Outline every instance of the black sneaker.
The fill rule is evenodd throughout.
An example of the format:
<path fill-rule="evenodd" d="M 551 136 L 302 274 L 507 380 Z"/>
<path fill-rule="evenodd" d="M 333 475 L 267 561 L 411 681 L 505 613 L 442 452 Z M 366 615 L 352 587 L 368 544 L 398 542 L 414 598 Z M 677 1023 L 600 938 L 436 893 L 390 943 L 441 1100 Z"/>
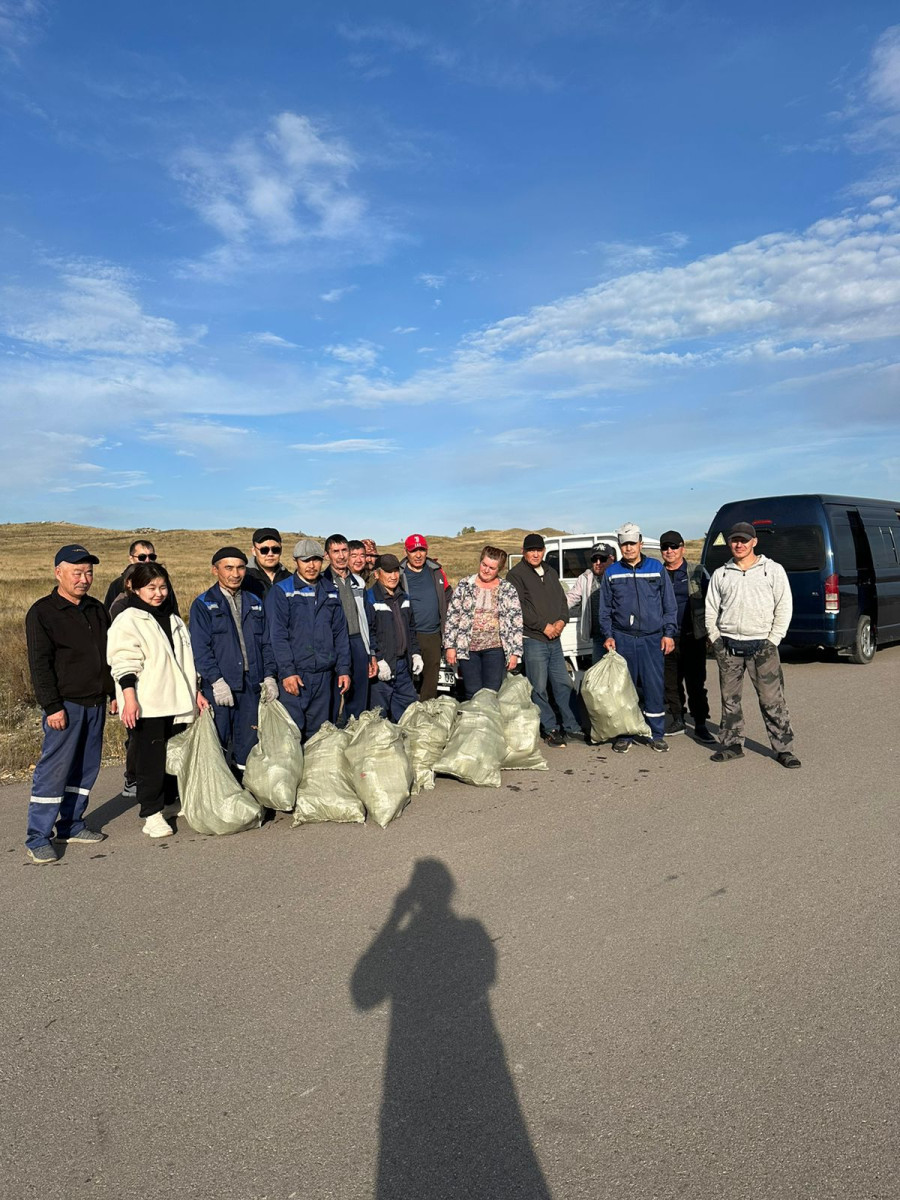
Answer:
<path fill-rule="evenodd" d="M 560 748 L 564 748 L 567 744 L 566 735 L 561 729 L 555 729 L 544 734 L 544 739 L 549 746 Z"/>
<path fill-rule="evenodd" d="M 619 737 L 614 740 L 612 748 L 614 752 L 622 754 L 626 753 L 630 750 L 632 743 L 632 739 L 628 737 Z"/>
<path fill-rule="evenodd" d="M 713 743 L 716 739 L 705 723 L 695 725 L 694 731 L 694 735 L 696 739 L 706 743 Z"/>
<path fill-rule="evenodd" d="M 740 758 L 744 756 L 742 747 L 737 745 L 724 746 L 710 757 L 710 761 L 718 763 L 725 762 Z"/>
<path fill-rule="evenodd" d="M 651 750 L 660 753 L 667 752 L 669 748 L 667 743 L 664 738 L 650 739 L 648 743 Z M 682 730 L 678 732 L 683 732 L 683 728 Z"/>
<path fill-rule="evenodd" d="M 801 762 L 792 752 L 782 752 L 775 755 L 779 764 L 788 769 L 795 769 L 801 767 Z"/>
<path fill-rule="evenodd" d="M 668 716 L 666 720 L 665 729 L 665 736 L 673 736 L 684 733 L 685 729 L 685 724 L 682 718 L 678 718 L 673 716 Z"/>
<path fill-rule="evenodd" d="M 565 731 L 565 736 L 568 741 L 578 741 L 590 744 L 590 737 L 580 728 L 576 730 L 569 730 Z"/>

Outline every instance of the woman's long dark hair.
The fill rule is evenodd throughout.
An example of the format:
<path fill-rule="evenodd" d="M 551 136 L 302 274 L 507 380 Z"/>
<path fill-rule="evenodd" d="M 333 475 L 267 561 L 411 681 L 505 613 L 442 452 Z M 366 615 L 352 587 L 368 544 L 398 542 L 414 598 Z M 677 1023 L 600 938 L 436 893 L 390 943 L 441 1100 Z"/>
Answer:
<path fill-rule="evenodd" d="M 130 580 L 130 592 L 126 602 L 129 606 L 138 607 L 150 612 L 155 616 L 169 637 L 169 618 L 174 611 L 170 578 L 165 567 L 161 563 L 148 562 L 136 564 Z M 167 597 L 161 605 L 157 606 L 148 605 L 137 595 L 138 591 L 155 579 L 162 579 L 169 589 Z"/>

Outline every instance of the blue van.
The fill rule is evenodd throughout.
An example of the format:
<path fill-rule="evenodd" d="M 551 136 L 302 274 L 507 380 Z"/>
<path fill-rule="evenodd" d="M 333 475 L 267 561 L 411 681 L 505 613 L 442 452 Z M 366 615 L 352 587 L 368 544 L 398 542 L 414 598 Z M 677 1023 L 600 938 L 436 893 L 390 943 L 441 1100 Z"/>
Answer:
<path fill-rule="evenodd" d="M 755 527 L 758 540 L 756 551 L 779 562 L 788 573 L 793 599 L 793 617 L 784 641 L 789 645 L 831 647 L 857 663 L 870 663 L 878 646 L 900 640 L 900 502 L 830 495 L 793 495 L 742 500 L 723 505 L 706 535 L 702 563 L 710 573 L 730 558 L 725 535 L 733 524 L 744 520 Z"/>

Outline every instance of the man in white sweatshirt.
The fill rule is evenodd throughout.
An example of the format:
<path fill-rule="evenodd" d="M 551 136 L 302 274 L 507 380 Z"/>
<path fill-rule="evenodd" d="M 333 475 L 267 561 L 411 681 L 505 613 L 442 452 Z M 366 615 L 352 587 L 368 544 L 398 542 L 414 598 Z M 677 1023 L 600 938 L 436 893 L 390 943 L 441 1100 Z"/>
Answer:
<path fill-rule="evenodd" d="M 706 598 L 706 628 L 718 662 L 722 709 L 721 748 L 710 757 L 712 762 L 726 762 L 743 756 L 744 724 L 741 699 L 745 669 L 754 685 L 771 745 L 778 762 L 786 768 L 798 768 L 802 765 L 793 752 L 793 734 L 784 697 L 784 681 L 777 647 L 787 631 L 792 616 L 792 599 L 788 577 L 781 565 L 756 552 L 757 540 L 755 528 L 748 523 L 737 523 L 726 536 L 733 559 L 713 572 Z"/>

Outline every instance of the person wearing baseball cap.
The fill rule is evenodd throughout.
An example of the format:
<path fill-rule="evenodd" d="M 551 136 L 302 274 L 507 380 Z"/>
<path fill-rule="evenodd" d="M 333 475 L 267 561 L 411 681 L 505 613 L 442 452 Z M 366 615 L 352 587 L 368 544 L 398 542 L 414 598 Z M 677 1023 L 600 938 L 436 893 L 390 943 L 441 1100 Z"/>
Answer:
<path fill-rule="evenodd" d="M 330 581 L 321 577 L 325 552 L 321 542 L 302 536 L 293 547 L 296 572 L 271 587 L 264 601 L 269 640 L 275 663 L 280 699 L 307 740 L 330 718 L 332 706 L 332 685 L 335 678 L 340 694 L 345 694 L 350 686 L 351 658 L 348 628 L 338 591 Z"/>
<path fill-rule="evenodd" d="M 243 585 L 244 589 L 252 592 L 263 600 L 273 585 L 290 577 L 291 572 L 281 563 L 282 545 L 282 538 L 278 530 L 272 527 L 261 527 L 252 534 L 253 563 L 248 565 Z"/>
<path fill-rule="evenodd" d="M 606 569 L 617 560 L 616 550 L 610 543 L 600 542 L 591 547 L 588 568 L 581 573 L 566 594 L 569 613 L 578 613 L 578 641 L 580 645 L 588 641 L 592 642 L 592 664 L 598 662 L 606 653 L 599 631 L 598 612 L 600 582 Z"/>
<path fill-rule="evenodd" d="M 374 616 L 373 635 L 377 644 L 377 673 L 372 682 L 371 696 L 372 708 L 378 707 L 384 716 L 396 722 L 417 698 L 412 677 L 421 674 L 423 667 L 417 636 L 415 618 L 408 594 L 402 587 L 400 561 L 391 553 L 383 553 L 375 572 L 375 581 L 367 593 L 367 599 Z"/>
<path fill-rule="evenodd" d="M 598 623 L 606 650 L 619 652 L 626 660 L 631 678 L 642 701 L 643 714 L 651 733 L 649 744 L 654 751 L 663 752 L 669 750 L 665 738 L 664 659 L 674 648 L 677 611 L 672 584 L 661 562 L 644 555 L 641 529 L 637 524 L 628 522 L 616 530 L 621 558 L 607 569 L 601 583 L 598 610 Z M 613 741 L 613 751 L 625 754 L 631 747 L 634 738 L 622 735 Z"/>
<path fill-rule="evenodd" d="M 26 854 L 36 865 L 50 865 L 59 859 L 51 841 L 77 845 L 97 845 L 106 835 L 87 829 L 84 819 L 91 789 L 99 773 L 107 702 L 111 713 L 116 711 L 115 691 L 107 660 L 107 637 L 110 621 L 106 607 L 88 594 L 93 582 L 93 569 L 100 560 L 79 543 L 63 546 L 54 557 L 56 584 L 51 593 L 35 602 L 26 613 L 25 628 L 30 673 L 35 696 L 43 711 L 43 744 L 35 769 L 27 815 Z"/>
<path fill-rule="evenodd" d="M 428 540 L 421 534 L 411 534 L 404 540 L 406 555 L 400 563 L 402 584 L 408 594 L 414 618 L 419 647 L 424 666 L 418 685 L 418 698 L 423 701 L 436 698 L 443 636 L 451 590 L 448 580 L 439 562 L 428 555 Z"/>
<path fill-rule="evenodd" d="M 258 714 L 260 698 L 270 702 L 278 697 L 275 662 L 268 640 L 263 602 L 256 593 L 246 589 L 247 556 L 237 547 L 225 546 L 216 551 L 211 562 L 214 584 L 194 600 L 190 612 L 190 640 L 203 694 L 212 706 L 219 739 L 237 777 L 242 779 L 249 751 L 258 743 Z"/>
<path fill-rule="evenodd" d="M 585 739 L 580 723 L 578 703 L 559 639 L 569 620 L 569 613 L 565 594 L 556 571 L 544 563 L 545 545 L 543 537 L 537 533 L 528 533 L 523 540 L 523 557 L 507 574 L 507 581 L 518 591 L 523 621 L 523 657 L 525 673 L 532 686 L 532 699 L 540 710 L 541 735 L 550 747 L 565 747 L 570 739 Z M 559 712 L 559 720 L 549 699 L 548 686 L 552 689 L 554 700 Z"/>
<path fill-rule="evenodd" d="M 677 613 L 677 628 L 674 651 L 665 657 L 664 677 L 666 717 L 666 736 L 673 736 L 685 731 L 685 688 L 687 693 L 687 705 L 694 722 L 694 735 L 698 740 L 709 743 L 715 741 L 707 726 L 710 714 L 706 683 L 706 651 L 705 598 L 708 576 L 702 564 L 685 558 L 684 539 L 679 531 L 669 530 L 660 535 L 661 555 L 675 594 Z"/>
<path fill-rule="evenodd" d="M 755 689 L 771 746 L 780 765 L 791 770 L 802 766 L 792 749 L 794 737 L 784 696 L 784 682 L 778 647 L 789 627 L 792 614 L 792 595 L 787 575 L 782 565 L 756 552 L 757 534 L 753 524 L 739 521 L 726 533 L 731 559 L 713 572 L 705 600 L 706 627 L 718 664 L 722 709 L 719 749 L 710 758 L 718 764 L 743 757 L 744 726 L 742 696 L 744 673 L 748 674 Z"/>

